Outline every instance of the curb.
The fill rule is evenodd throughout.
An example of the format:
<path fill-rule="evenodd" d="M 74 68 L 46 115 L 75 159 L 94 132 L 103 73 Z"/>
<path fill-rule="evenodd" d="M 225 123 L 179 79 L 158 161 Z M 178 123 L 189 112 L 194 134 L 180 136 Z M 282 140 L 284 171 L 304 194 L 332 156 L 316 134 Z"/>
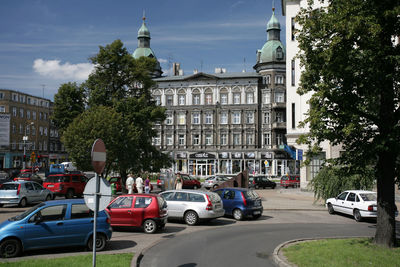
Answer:
<path fill-rule="evenodd" d="M 354 236 L 348 237 L 350 236 L 345 236 L 341 237 L 327 237 L 309 238 L 305 238 L 290 240 L 280 244 L 274 249 L 273 254 L 273 261 L 280 267 L 296 267 L 298 266 L 294 264 L 287 261 L 285 257 L 280 252 L 282 248 L 298 243 L 307 242 L 316 240 L 331 239 L 339 239 L 360 238 L 368 238 L 368 236 Z"/>
<path fill-rule="evenodd" d="M 157 245 L 159 243 L 165 240 L 161 239 L 160 239 L 153 242 L 153 243 L 143 249 L 139 252 L 135 254 L 136 255 L 132 258 L 131 265 L 133 267 L 138 267 L 140 266 L 140 262 L 144 256 L 145 253 L 153 247 Z"/>

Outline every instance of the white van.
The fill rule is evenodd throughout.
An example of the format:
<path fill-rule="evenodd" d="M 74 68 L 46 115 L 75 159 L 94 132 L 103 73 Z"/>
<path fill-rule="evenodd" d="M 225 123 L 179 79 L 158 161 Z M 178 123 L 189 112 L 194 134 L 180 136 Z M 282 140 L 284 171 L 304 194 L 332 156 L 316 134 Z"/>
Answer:
<path fill-rule="evenodd" d="M 69 171 L 76 171 L 77 169 L 77 167 L 71 162 L 63 162 L 60 164 L 64 165 L 64 170 Z"/>

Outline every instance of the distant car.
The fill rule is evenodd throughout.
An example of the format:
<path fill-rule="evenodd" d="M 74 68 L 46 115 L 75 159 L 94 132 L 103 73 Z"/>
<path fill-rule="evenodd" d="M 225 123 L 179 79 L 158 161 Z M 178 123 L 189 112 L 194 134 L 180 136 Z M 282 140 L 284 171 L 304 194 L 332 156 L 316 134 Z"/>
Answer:
<path fill-rule="evenodd" d="M 72 200 L 59 200 L 43 202 L 20 214 L 5 221 L 0 224 L 0 257 L 16 257 L 24 251 L 35 249 L 51 248 L 73 246 L 86 246 L 89 250 L 93 250 L 93 213 L 85 204 L 84 199 L 76 199 Z M 105 211 L 99 211 L 97 217 L 96 240 L 96 251 L 102 251 L 106 246 L 107 241 L 111 239 L 112 231 L 109 218 Z"/>
<path fill-rule="evenodd" d="M 122 191 L 121 178 L 122 177 L 111 177 L 109 180 L 110 185 L 113 184 L 115 185 L 116 191 L 116 192 L 120 192 Z"/>
<path fill-rule="evenodd" d="M 263 210 L 261 199 L 255 191 L 250 189 L 242 188 L 222 188 L 214 191 L 216 193 L 221 197 L 224 207 L 225 212 L 225 216 L 233 216 L 233 218 L 237 220 L 241 220 L 246 217 L 252 217 L 256 219 L 262 216 Z"/>
<path fill-rule="evenodd" d="M 187 225 L 195 225 L 201 220 L 209 220 L 221 217 L 225 214 L 224 213 L 223 204 L 220 197 L 216 193 L 197 190 L 168 190 L 159 194 L 164 197 L 167 202 L 168 208 L 168 218 L 183 219 Z"/>
<path fill-rule="evenodd" d="M 82 197 L 84 189 L 88 180 L 83 174 L 78 174 L 67 173 L 63 174 L 53 174 L 48 176 L 44 181 L 43 186 L 53 192 L 57 195 L 65 196 L 65 198 L 72 198 L 75 196 Z"/>
<path fill-rule="evenodd" d="M 162 196 L 151 194 L 132 194 L 130 195 L 121 195 L 114 199 L 108 206 L 106 210 L 110 217 L 112 226 L 125 226 L 142 227 L 145 233 L 155 233 L 157 229 L 164 229 L 168 216 L 167 207 L 167 203 Z"/>
<path fill-rule="evenodd" d="M 192 177 L 187 174 L 181 174 L 181 176 L 183 179 L 183 183 L 182 188 L 185 189 L 197 189 L 201 188 L 201 184 L 200 181 L 195 178 Z"/>
<path fill-rule="evenodd" d="M 206 179 L 203 184 L 203 187 L 207 189 L 211 189 L 211 188 L 215 189 L 221 184 L 229 180 L 231 178 L 229 177 L 223 177 L 217 176 L 213 176 Z"/>
<path fill-rule="evenodd" d="M 328 210 L 329 214 L 341 213 L 344 214 L 352 215 L 357 222 L 361 221 L 365 218 L 377 218 L 377 193 L 372 191 L 356 190 L 348 190 L 350 191 L 345 191 L 340 194 L 335 198 L 330 198 L 326 200 L 326 206 Z M 396 208 L 396 216 L 398 215 L 397 206 Z"/>
<path fill-rule="evenodd" d="M 3 171 L 0 171 L 0 184 L 2 184 L 6 182 L 9 182 L 11 179 L 8 173 Z"/>
<path fill-rule="evenodd" d="M 25 172 L 20 174 L 15 178 L 14 177 L 14 181 L 34 181 L 40 184 L 43 184 L 43 179 L 38 175 L 34 173 Z"/>
<path fill-rule="evenodd" d="M 264 189 L 268 187 L 273 189 L 276 187 L 276 183 L 268 179 L 267 177 L 263 176 L 255 176 L 253 177 L 249 177 L 249 187 L 257 189 L 262 188 Z"/>
<path fill-rule="evenodd" d="M 0 185 L 0 207 L 6 204 L 13 204 L 21 206 L 19 207 L 24 207 L 28 204 L 38 202 L 46 201 L 50 200 L 54 198 L 53 192 L 45 188 L 41 185 L 35 182 L 29 181 L 17 181 L 15 182 L 8 182 Z"/>
<path fill-rule="evenodd" d="M 296 175 L 285 175 L 281 177 L 280 182 L 280 186 L 286 188 L 291 187 L 295 188 L 300 187 L 300 177 Z"/>

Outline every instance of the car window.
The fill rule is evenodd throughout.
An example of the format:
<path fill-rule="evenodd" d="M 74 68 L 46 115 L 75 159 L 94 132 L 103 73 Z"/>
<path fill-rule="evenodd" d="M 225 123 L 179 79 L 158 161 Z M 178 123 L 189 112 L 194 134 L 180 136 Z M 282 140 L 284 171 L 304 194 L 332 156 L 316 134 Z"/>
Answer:
<path fill-rule="evenodd" d="M 39 211 L 33 216 L 29 219 L 29 222 L 34 222 L 36 217 L 41 216 L 43 222 L 53 221 L 60 220 L 64 220 L 66 209 L 67 205 L 56 205 L 58 206 L 54 206 L 46 207 Z"/>
<path fill-rule="evenodd" d="M 20 184 L 13 183 L 11 184 L 3 184 L 0 188 L 0 190 L 17 190 L 19 185 Z"/>
<path fill-rule="evenodd" d="M 344 192 L 340 194 L 337 198 L 337 199 L 341 200 L 345 200 L 348 193 L 349 192 Z"/>
<path fill-rule="evenodd" d="M 183 192 L 176 192 L 173 199 L 171 200 L 178 201 L 188 201 L 188 194 Z"/>
<path fill-rule="evenodd" d="M 165 200 L 163 196 L 157 196 L 157 198 L 158 204 L 160 209 L 164 209 L 167 208 L 167 202 Z"/>
<path fill-rule="evenodd" d="M 81 182 L 80 176 L 74 176 L 76 175 L 72 176 L 72 182 L 79 182 L 77 183 Z"/>
<path fill-rule="evenodd" d="M 358 196 L 356 196 L 356 202 L 360 202 L 360 200 Z"/>
<path fill-rule="evenodd" d="M 355 202 L 355 197 L 356 197 L 355 193 L 349 193 L 348 198 L 347 196 L 347 201 L 354 202 Z"/>
<path fill-rule="evenodd" d="M 249 190 L 247 191 L 243 191 L 243 193 L 246 199 L 255 199 L 259 198 L 258 194 L 254 191 L 253 190 Z"/>
<path fill-rule="evenodd" d="M 223 190 L 218 190 L 213 192 L 217 193 L 222 199 L 223 197 Z"/>
<path fill-rule="evenodd" d="M 281 177 L 281 181 L 282 179 L 284 181 L 289 179 L 289 178 L 285 176 L 286 177 Z"/>
<path fill-rule="evenodd" d="M 189 201 L 194 202 L 205 202 L 204 196 L 200 194 L 190 193 L 189 194 Z"/>
<path fill-rule="evenodd" d="M 46 182 L 51 183 L 68 182 L 69 182 L 69 178 L 66 176 L 48 176 L 46 180 Z"/>
<path fill-rule="evenodd" d="M 164 198 L 164 199 L 168 201 L 168 200 L 172 200 L 174 195 L 174 192 L 166 192 L 161 194 Z"/>
<path fill-rule="evenodd" d="M 360 195 L 360 196 L 363 200 L 364 201 L 376 201 L 377 199 L 377 195 L 374 193 L 362 193 L 358 195 Z"/>
<path fill-rule="evenodd" d="M 93 217 L 93 211 L 86 206 L 86 204 L 73 204 L 71 207 L 71 219 L 89 218 Z"/>
<path fill-rule="evenodd" d="M 251 182 L 255 179 L 253 177 L 249 177 L 249 182 Z"/>
<path fill-rule="evenodd" d="M 235 191 L 231 190 L 225 190 L 223 198 L 226 199 L 234 199 L 235 197 Z"/>
<path fill-rule="evenodd" d="M 151 204 L 152 200 L 152 198 L 150 197 L 136 197 L 135 204 L 135 208 L 146 208 Z"/>
<path fill-rule="evenodd" d="M 109 205 L 109 208 L 131 208 L 132 206 L 133 197 L 131 196 L 127 196 L 129 197 L 121 197 L 117 198 L 114 202 Z"/>
<path fill-rule="evenodd" d="M 25 183 L 25 186 L 26 190 L 34 190 L 32 183 Z"/>
<path fill-rule="evenodd" d="M 32 183 L 35 190 L 43 190 L 43 188 L 40 184 L 34 183 Z"/>
<path fill-rule="evenodd" d="M 30 178 L 31 177 L 31 173 L 24 173 L 22 174 L 21 174 L 17 177 L 22 178 Z"/>
<path fill-rule="evenodd" d="M 212 203 L 217 203 L 221 201 L 221 197 L 217 194 L 215 194 L 210 192 L 208 193 L 207 194 L 209 198 Z"/>

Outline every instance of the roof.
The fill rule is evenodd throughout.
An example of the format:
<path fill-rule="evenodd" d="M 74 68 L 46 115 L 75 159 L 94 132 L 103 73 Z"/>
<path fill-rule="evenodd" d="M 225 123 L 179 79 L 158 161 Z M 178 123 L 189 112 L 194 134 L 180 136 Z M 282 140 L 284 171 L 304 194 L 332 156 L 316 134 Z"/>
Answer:
<path fill-rule="evenodd" d="M 219 79 L 240 78 L 258 78 L 262 76 L 258 73 L 254 72 L 243 72 L 227 73 L 209 74 L 201 72 L 200 73 L 187 75 L 179 76 L 168 76 L 155 79 L 153 80 L 157 82 L 168 81 L 181 81 L 193 79 L 200 77 L 203 77 L 211 79 Z"/>
<path fill-rule="evenodd" d="M 47 201 L 47 203 L 51 203 L 52 205 L 65 204 L 71 203 L 74 204 L 84 204 L 85 202 L 83 198 L 79 198 L 77 199 L 65 199 L 55 200 Z"/>

